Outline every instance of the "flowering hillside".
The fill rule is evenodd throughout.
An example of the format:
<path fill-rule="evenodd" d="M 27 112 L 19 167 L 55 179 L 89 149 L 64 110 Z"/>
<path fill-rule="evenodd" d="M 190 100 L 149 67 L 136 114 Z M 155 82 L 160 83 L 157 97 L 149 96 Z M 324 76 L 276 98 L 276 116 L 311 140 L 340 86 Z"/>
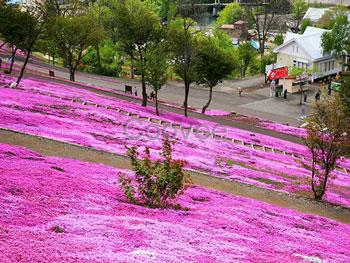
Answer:
<path fill-rule="evenodd" d="M 85 146 L 121 154 L 125 154 L 125 145 L 148 146 L 152 149 L 159 152 L 162 138 L 161 133 L 165 130 L 177 138 L 174 156 L 188 161 L 188 169 L 194 169 L 203 171 L 212 175 L 279 191 L 294 193 L 310 197 L 311 193 L 309 183 L 310 173 L 303 168 L 302 162 L 307 162 L 310 157 L 305 147 L 263 135 L 249 132 L 230 127 L 220 126 L 214 123 L 192 118 L 188 118 L 172 113 L 165 113 L 160 117 L 154 115 L 154 108 L 145 108 L 132 103 L 99 95 L 86 91 L 64 85 L 47 83 L 33 79 L 24 79 L 19 89 L 9 89 L 6 84 L 12 81 L 9 77 L 2 77 L 0 81 L 1 85 L 0 92 L 0 127 L 56 139 Z M 344 158 L 339 163 L 341 167 L 333 174 L 337 177 L 332 180 L 326 199 L 332 202 L 350 206 L 350 189 L 347 183 L 349 178 L 350 161 Z M 202 135 L 199 130 L 205 131 Z M 216 134 L 213 138 L 210 133 Z"/>
<path fill-rule="evenodd" d="M 106 166 L 57 158 L 49 158 L 23 148 L 0 144 L 0 248 L 1 262 L 7 263 L 20 262 L 202 262 L 350 262 L 350 226 L 320 217 L 298 213 L 253 200 L 230 195 L 197 187 L 190 187 L 178 201 L 184 210 L 156 210 L 129 204 L 118 188 L 117 170 Z"/>

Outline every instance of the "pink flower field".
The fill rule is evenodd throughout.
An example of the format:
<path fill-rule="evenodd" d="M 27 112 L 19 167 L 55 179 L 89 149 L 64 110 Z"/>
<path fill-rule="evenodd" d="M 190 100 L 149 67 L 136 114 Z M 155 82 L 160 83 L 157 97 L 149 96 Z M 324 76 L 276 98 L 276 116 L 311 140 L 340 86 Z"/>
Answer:
<path fill-rule="evenodd" d="M 129 204 L 119 189 L 117 181 L 118 170 L 98 164 L 85 163 L 67 159 L 49 158 L 23 148 L 0 144 L 0 248 L 1 262 L 7 263 L 20 262 L 202 262 L 350 262 L 350 226 L 320 217 L 298 213 L 253 200 L 230 195 L 194 186 L 188 189 L 178 202 L 185 210 L 157 210 Z"/>
<path fill-rule="evenodd" d="M 177 139 L 174 156 L 186 160 L 188 164 L 187 169 L 199 170 L 215 176 L 279 191 L 307 196 L 311 196 L 310 181 L 310 173 L 302 167 L 302 161 L 308 162 L 309 154 L 304 146 L 230 127 L 219 126 L 214 123 L 165 112 L 159 117 L 154 114 L 154 109 L 150 107 L 145 108 L 132 103 L 64 85 L 44 82 L 33 79 L 24 79 L 19 89 L 10 89 L 6 85 L 13 80 L 3 75 L 0 79 L 0 114 L 0 127 L 55 139 L 120 154 L 125 154 L 125 145 L 148 146 L 155 152 L 159 152 L 161 146 L 162 132 L 166 131 L 171 134 Z M 331 182 L 326 198 L 330 202 L 350 206 L 350 189 L 348 185 L 349 173 L 344 171 L 344 167 L 350 172 L 350 161 L 344 158 L 338 163 L 342 168 L 334 172 L 334 178 Z M 203 134 L 190 131 L 190 127 L 207 132 Z M 273 147 L 275 151 L 263 151 L 262 147 Z M 209 131 L 220 136 L 211 137 L 205 135 Z M 230 139 L 239 140 L 242 144 L 233 143 Z M 220 135 L 225 135 L 230 141 L 221 139 Z M 251 144 L 258 144 L 260 148 L 252 148 Z M 136 114 L 143 117 L 135 118 Z M 290 155 L 284 155 L 285 151 Z"/>

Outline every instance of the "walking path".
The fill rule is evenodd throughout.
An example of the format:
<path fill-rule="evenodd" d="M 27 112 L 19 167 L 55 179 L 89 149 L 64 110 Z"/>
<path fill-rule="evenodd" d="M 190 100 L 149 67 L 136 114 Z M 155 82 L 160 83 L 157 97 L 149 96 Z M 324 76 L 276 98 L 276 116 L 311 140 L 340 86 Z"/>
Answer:
<path fill-rule="evenodd" d="M 285 193 L 282 193 L 237 182 L 218 178 L 196 171 L 188 171 L 192 177 L 194 184 L 244 197 L 260 200 L 277 206 L 292 209 L 300 212 L 317 215 L 339 221 L 343 223 L 350 224 L 350 208 L 335 205 L 323 202 L 317 202 L 313 200 Z M 125 169 L 131 169 L 130 160 L 125 156 L 68 143 L 46 138 L 13 131 L 4 129 L 0 129 L 0 142 L 3 143 L 25 147 L 44 155 L 67 158 L 88 162 L 97 163 L 101 163 L 110 166 Z"/>

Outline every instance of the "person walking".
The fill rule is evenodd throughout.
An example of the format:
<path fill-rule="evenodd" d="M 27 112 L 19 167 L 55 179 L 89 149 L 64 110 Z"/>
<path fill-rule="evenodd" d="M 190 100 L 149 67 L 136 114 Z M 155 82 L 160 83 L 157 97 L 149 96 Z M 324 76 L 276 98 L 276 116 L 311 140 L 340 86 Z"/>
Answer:
<path fill-rule="evenodd" d="M 321 94 L 321 92 L 319 88 L 317 92 L 315 95 L 315 100 L 316 102 L 320 100 Z"/>
<path fill-rule="evenodd" d="M 275 93 L 276 87 L 276 81 L 273 79 L 270 84 L 270 97 L 273 97 Z"/>
<path fill-rule="evenodd" d="M 242 88 L 240 87 L 238 87 L 238 91 L 240 98 L 242 95 Z"/>
<path fill-rule="evenodd" d="M 283 88 L 283 96 L 286 101 L 287 98 L 287 90 L 284 86 Z"/>
<path fill-rule="evenodd" d="M 332 80 L 333 79 L 329 78 L 328 83 L 328 95 L 331 95 L 332 90 L 331 87 Z"/>
<path fill-rule="evenodd" d="M 134 90 L 134 95 L 137 96 L 138 96 L 137 89 L 137 87 L 135 87 Z"/>

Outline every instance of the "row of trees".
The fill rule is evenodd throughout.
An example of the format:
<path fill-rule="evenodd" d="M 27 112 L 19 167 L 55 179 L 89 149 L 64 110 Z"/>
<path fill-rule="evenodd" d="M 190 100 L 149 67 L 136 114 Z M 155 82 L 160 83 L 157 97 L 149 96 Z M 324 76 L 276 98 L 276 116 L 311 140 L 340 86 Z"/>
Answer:
<path fill-rule="evenodd" d="M 116 48 L 130 59 L 132 72 L 136 69 L 141 78 L 142 86 L 142 105 L 147 106 L 147 84 L 153 88 L 156 95 L 157 113 L 159 113 L 157 99 L 158 92 L 165 83 L 168 78 L 169 67 L 172 67 L 176 74 L 185 82 L 185 92 L 184 109 L 187 117 L 188 100 L 190 85 L 195 82 L 208 86 L 210 91 L 208 103 L 203 108 L 203 113 L 209 105 L 212 97 L 212 89 L 235 68 L 234 60 L 225 46 L 219 44 L 223 41 L 214 36 L 206 36 L 194 29 L 195 22 L 187 17 L 174 19 L 166 27 L 145 1 L 136 0 L 99 2 L 92 8 L 86 10 L 77 2 L 72 2 L 70 8 L 60 6 L 55 0 L 51 0 L 44 5 L 37 4 L 24 9 L 8 4 L 2 5 L 0 11 L 1 36 L 13 49 L 13 59 L 17 50 L 20 49 L 26 52 L 26 58 L 19 77 L 17 83 L 21 80 L 26 65 L 34 48 L 47 53 L 52 57 L 59 57 L 69 69 L 71 82 L 75 80 L 75 73 L 84 57 L 92 50 L 96 50 L 97 64 L 101 68 L 99 47 L 102 40 L 109 38 L 116 43 Z"/>
<path fill-rule="evenodd" d="M 64 65 L 69 68 L 71 82 L 75 80 L 75 72 L 93 53 L 97 73 L 109 71 L 106 64 L 101 60 L 101 47 L 108 43 L 108 49 L 114 49 L 123 55 L 119 57 L 122 62 L 114 62 L 115 53 L 108 51 L 114 58 L 106 60 L 120 69 L 125 60 L 129 60 L 132 78 L 136 69 L 140 76 L 142 84 L 142 105 L 147 106 L 147 83 L 154 89 L 156 95 L 157 113 L 158 111 L 157 95 L 167 77 L 169 67 L 184 81 L 185 93 L 183 106 L 187 117 L 188 100 L 191 84 L 195 82 L 209 87 L 209 97 L 208 102 L 203 109 L 203 113 L 209 105 L 211 100 L 213 87 L 233 71 L 239 70 L 240 76 L 245 76 L 247 71 L 254 72 L 261 72 L 260 68 L 256 66 L 256 51 L 248 44 L 241 45 L 237 51 L 233 49 L 230 39 L 222 32 L 215 30 L 212 36 L 206 36 L 194 29 L 195 23 L 189 16 L 188 1 L 162 1 L 161 5 L 156 1 L 127 0 L 123 1 L 96 1 L 92 7 L 86 6 L 80 1 L 72 0 L 61 6 L 57 0 L 49 0 L 44 5 L 38 4 L 32 5 L 25 9 L 8 4 L 3 4 L 1 8 L 0 23 L 0 34 L 5 41 L 13 47 L 13 59 L 18 48 L 25 51 L 27 56 L 17 83 L 21 80 L 26 65 L 33 49 L 38 50 L 49 55 L 54 62 L 56 57 L 62 59 Z M 230 4 L 223 12 L 232 11 L 238 13 L 232 17 L 236 20 L 243 15 L 248 16 L 259 32 L 260 51 L 263 55 L 266 36 L 275 20 L 275 14 L 283 12 L 284 8 L 279 1 L 271 1 L 268 5 L 261 1 L 260 5 L 243 9 L 235 3 L 233 10 Z M 32 19 L 34 23 L 23 23 L 23 18 Z M 25 30 L 23 24 L 31 26 Z M 162 54 L 161 58 L 155 54 Z M 176 13 L 179 17 L 175 18 Z"/>
<path fill-rule="evenodd" d="M 21 80 L 26 65 L 33 50 L 38 50 L 49 55 L 54 60 L 59 57 L 65 66 L 69 68 L 70 80 L 75 81 L 75 71 L 85 62 L 91 60 L 92 53 L 97 73 L 111 71 L 105 68 L 114 65 L 120 69 L 124 61 L 130 61 L 131 77 L 135 71 L 140 75 L 142 86 L 142 105 L 147 106 L 147 84 L 154 89 L 156 96 L 156 106 L 158 114 L 158 92 L 165 83 L 168 77 L 169 68 L 184 81 L 185 91 L 183 104 L 186 117 L 191 83 L 203 84 L 209 88 L 209 100 L 203 108 L 203 113 L 211 102 L 213 88 L 223 79 L 234 72 L 240 71 L 241 77 L 245 76 L 247 72 L 264 72 L 264 65 L 273 63 L 273 56 L 263 56 L 260 63 L 256 63 L 256 51 L 248 44 L 243 44 L 237 49 L 233 48 L 230 38 L 224 33 L 216 29 L 208 36 L 194 29 L 195 23 L 185 11 L 189 8 L 181 8 L 181 2 L 176 9 L 177 18 L 170 9 L 164 7 L 167 11 L 160 16 L 162 8 L 153 1 L 130 0 L 120 1 L 107 1 L 99 0 L 91 6 L 84 6 L 81 1 L 71 0 L 64 6 L 60 5 L 56 0 L 48 0 L 45 5 L 37 4 L 24 9 L 10 4 L 2 3 L 0 10 L 0 35 L 12 48 L 12 55 L 14 59 L 18 48 L 26 52 L 26 58 L 17 83 Z M 230 22 L 245 17 L 257 29 L 260 46 L 260 54 L 264 54 L 264 48 L 267 34 L 278 19 L 276 15 L 287 12 L 290 8 L 290 1 L 270 1 L 266 4 L 263 0 L 258 6 L 243 8 L 239 5 L 234 3 L 229 5 L 220 13 L 217 24 Z M 300 1 L 295 1 L 294 5 L 296 17 L 300 17 L 297 6 Z M 170 6 L 176 2 L 168 1 Z M 103 51 L 101 55 L 101 46 Z"/>

